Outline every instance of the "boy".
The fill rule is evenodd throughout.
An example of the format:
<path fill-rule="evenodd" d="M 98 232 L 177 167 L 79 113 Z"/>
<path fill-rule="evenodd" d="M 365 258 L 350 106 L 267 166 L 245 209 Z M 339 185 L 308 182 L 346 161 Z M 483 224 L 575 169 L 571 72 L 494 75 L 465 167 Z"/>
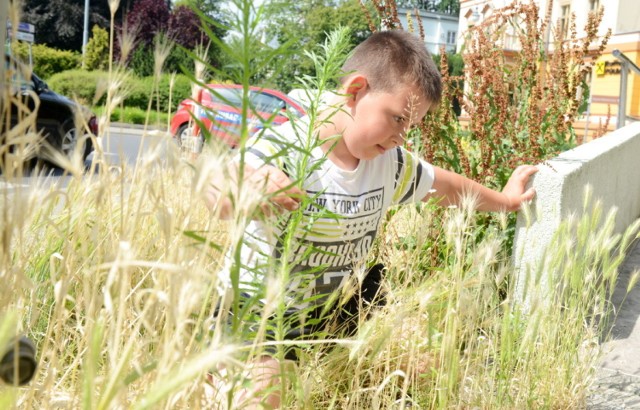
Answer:
<path fill-rule="evenodd" d="M 494 191 L 464 177 L 429 164 L 402 148 L 407 130 L 421 122 L 427 111 L 436 107 L 441 97 L 442 86 L 440 75 L 422 40 L 408 32 L 392 30 L 378 32 L 356 47 L 343 66 L 340 90 L 331 103 L 339 110 L 325 110 L 314 124 L 307 124 L 304 120 L 286 123 L 277 129 L 277 135 L 260 137 L 249 143 L 245 156 L 244 187 L 262 188 L 270 197 L 260 208 L 264 215 L 249 223 L 241 251 L 242 267 L 240 274 L 241 290 L 249 297 L 264 298 L 265 293 L 261 286 L 268 278 L 271 261 L 281 256 L 281 239 L 290 229 L 287 221 L 275 226 L 270 216 L 297 210 L 303 202 L 303 223 L 294 226 L 296 244 L 286 258 L 290 265 L 290 282 L 287 286 L 288 311 L 295 313 L 312 305 L 307 316 L 318 319 L 331 294 L 343 288 L 364 263 L 386 210 L 391 205 L 425 201 L 434 197 L 444 206 L 458 204 L 463 193 L 477 197 L 477 209 L 484 211 L 513 211 L 534 197 L 534 190 L 524 188 L 531 175 L 538 170 L 533 166 L 522 166 L 517 168 L 501 193 Z M 270 356 L 261 356 L 252 368 L 256 391 L 240 394 L 258 394 L 253 403 L 257 405 L 260 400 L 274 408 L 279 406 L 279 395 L 265 391 L 278 381 L 280 363 Z M 377 264 L 365 275 L 355 296 L 341 306 L 338 321 L 348 324 L 351 316 L 356 314 L 361 301 L 370 303 L 379 298 L 378 289 L 384 268 Z M 304 176 L 295 175 L 296 165 L 301 159 L 300 150 L 295 149 L 299 132 L 310 126 L 319 142 L 319 148 L 313 149 Z M 207 196 L 208 204 L 223 217 L 229 217 L 243 203 L 242 199 L 233 200 L 222 192 L 221 182 L 214 182 Z M 319 326 L 305 326 L 302 319 L 285 337 L 296 339 L 312 334 Z M 302 178 L 301 190 L 292 183 Z"/>

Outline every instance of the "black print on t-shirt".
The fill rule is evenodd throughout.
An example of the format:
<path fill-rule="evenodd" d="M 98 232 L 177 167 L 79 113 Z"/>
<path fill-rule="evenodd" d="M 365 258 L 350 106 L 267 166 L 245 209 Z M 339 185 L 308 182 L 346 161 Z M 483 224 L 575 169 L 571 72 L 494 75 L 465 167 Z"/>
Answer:
<path fill-rule="evenodd" d="M 293 281 L 289 288 L 304 292 L 304 299 L 313 295 L 326 295 L 343 286 L 353 271 L 354 263 L 364 262 L 376 236 L 381 219 L 384 196 L 383 187 L 356 196 L 326 192 L 322 193 L 316 198 L 315 203 L 305 209 L 304 214 L 313 221 L 313 226 L 307 228 L 305 238 L 300 238 L 300 246 L 290 260 L 298 261 L 291 271 Z M 313 218 L 324 209 L 337 216 L 329 218 L 321 217 L 317 219 Z M 311 247 L 312 251 L 310 256 L 304 259 L 300 258 Z M 310 196 L 317 195 L 313 192 L 308 192 Z"/>

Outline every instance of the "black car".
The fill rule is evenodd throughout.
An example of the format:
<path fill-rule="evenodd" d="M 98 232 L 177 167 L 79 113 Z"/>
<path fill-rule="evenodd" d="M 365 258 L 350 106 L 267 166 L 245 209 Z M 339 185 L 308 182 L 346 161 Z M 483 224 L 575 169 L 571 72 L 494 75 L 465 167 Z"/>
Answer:
<path fill-rule="evenodd" d="M 83 162 L 93 149 L 91 135 L 98 136 L 98 123 L 95 115 L 87 108 L 49 89 L 48 84 L 10 56 L 5 55 L 6 69 L 5 78 L 12 80 L 2 89 L 2 119 L 0 123 L 0 150 L 3 154 L 4 160 L 0 160 L 0 168 L 3 172 L 6 166 L 7 153 L 23 153 L 17 155 L 31 166 L 35 163 L 57 166 L 55 155 L 51 155 L 51 149 L 70 158 L 77 149 Z M 39 137 L 38 141 L 22 137 L 26 135 L 35 135 L 36 132 Z M 10 111 L 10 118 L 7 122 L 6 111 Z"/>

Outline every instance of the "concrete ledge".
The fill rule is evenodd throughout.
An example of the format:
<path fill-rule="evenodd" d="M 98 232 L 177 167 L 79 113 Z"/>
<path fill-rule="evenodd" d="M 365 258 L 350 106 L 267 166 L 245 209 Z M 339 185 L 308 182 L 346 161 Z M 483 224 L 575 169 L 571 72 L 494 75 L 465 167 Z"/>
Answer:
<path fill-rule="evenodd" d="M 525 276 L 530 267 L 533 272 L 562 220 L 572 214 L 581 216 L 585 187 L 590 184 L 593 194 L 593 200 L 600 200 L 605 214 L 615 207 L 617 213 L 615 229 L 618 233 L 623 231 L 640 216 L 640 121 L 610 133 L 600 138 L 565 152 L 544 164 L 539 165 L 540 170 L 532 179 L 531 185 L 536 189 L 537 196 L 530 210 L 530 222 L 522 211 L 518 216 L 514 245 L 513 259 L 518 273 L 516 280 L 519 293 L 524 290 Z"/>

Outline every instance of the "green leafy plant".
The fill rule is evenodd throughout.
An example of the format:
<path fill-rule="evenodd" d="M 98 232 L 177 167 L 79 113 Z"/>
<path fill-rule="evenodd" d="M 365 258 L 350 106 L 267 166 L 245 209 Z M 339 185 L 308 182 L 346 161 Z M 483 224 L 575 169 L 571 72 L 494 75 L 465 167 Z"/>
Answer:
<path fill-rule="evenodd" d="M 104 70 L 108 68 L 109 44 L 107 30 L 96 25 L 92 29 L 92 35 L 86 46 L 85 58 L 83 66 L 88 70 Z"/>
<path fill-rule="evenodd" d="M 462 54 L 464 59 L 464 89 L 460 88 L 458 77 L 448 75 L 443 58 L 443 78 L 448 90 L 439 111 L 431 115 L 423 125 L 423 147 L 427 158 L 437 164 L 441 163 L 458 172 L 497 188 L 504 186 L 513 169 L 519 164 L 542 162 L 576 145 L 576 140 L 571 121 L 583 112 L 589 91 L 583 76 L 592 69 L 593 62 L 603 51 L 610 34 L 601 39 L 597 38 L 597 29 L 603 16 L 602 11 L 590 14 L 585 28 L 586 36 L 578 40 L 574 23 L 570 38 L 564 40 L 554 35 L 555 41 L 550 44 L 545 43 L 550 28 L 549 15 L 542 17 L 536 4 L 515 4 L 497 10 L 481 24 L 469 29 Z M 458 98 L 463 108 L 464 124 L 450 113 L 451 103 Z M 515 48 L 521 51 L 505 53 L 505 48 Z"/>

